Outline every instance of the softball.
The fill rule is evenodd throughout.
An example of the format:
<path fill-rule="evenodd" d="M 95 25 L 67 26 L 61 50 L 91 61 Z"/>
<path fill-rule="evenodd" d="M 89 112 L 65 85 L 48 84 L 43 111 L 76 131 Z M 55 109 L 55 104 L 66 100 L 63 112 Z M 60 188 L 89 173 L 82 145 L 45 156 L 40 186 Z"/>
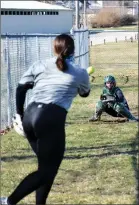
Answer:
<path fill-rule="evenodd" d="M 87 68 L 87 71 L 90 76 L 93 72 L 94 73 L 95 70 L 93 66 L 91 66 Z"/>

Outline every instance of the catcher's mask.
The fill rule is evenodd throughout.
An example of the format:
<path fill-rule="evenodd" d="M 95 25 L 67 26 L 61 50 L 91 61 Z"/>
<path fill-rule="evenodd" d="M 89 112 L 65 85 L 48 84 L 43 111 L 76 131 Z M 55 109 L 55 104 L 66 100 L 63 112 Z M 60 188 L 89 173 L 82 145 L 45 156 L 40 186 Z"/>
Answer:
<path fill-rule="evenodd" d="M 104 79 L 104 83 L 107 88 L 108 86 L 108 89 L 110 89 L 116 86 L 116 81 L 114 77 L 110 75 L 106 76 Z M 106 86 L 106 84 L 107 84 L 107 85 Z"/>

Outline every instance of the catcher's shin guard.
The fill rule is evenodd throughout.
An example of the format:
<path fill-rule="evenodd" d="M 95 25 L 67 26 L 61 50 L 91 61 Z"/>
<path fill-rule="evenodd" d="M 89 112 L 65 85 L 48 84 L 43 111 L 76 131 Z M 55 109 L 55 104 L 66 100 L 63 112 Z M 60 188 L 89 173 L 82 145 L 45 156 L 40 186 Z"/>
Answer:
<path fill-rule="evenodd" d="M 89 122 L 94 121 L 100 121 L 102 112 L 102 110 L 98 110 L 100 111 L 96 111 L 95 115 L 90 118 L 89 121 Z"/>
<path fill-rule="evenodd" d="M 123 115 L 121 116 L 125 117 L 130 121 L 139 121 L 136 117 L 134 117 L 126 107 L 121 108 L 123 109 L 118 110 L 118 114 Z"/>

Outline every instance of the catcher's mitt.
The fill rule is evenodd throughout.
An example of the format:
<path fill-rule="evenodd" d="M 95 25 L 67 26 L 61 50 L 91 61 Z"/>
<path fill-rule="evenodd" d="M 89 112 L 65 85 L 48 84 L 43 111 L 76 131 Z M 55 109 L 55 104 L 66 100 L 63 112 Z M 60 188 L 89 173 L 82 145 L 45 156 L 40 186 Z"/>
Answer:
<path fill-rule="evenodd" d="M 17 114 L 13 117 L 12 122 L 13 120 L 13 126 L 15 131 L 20 135 L 25 137 L 25 135 L 22 124 L 21 118 L 19 114 Z"/>
<path fill-rule="evenodd" d="M 100 98 L 101 101 L 104 102 L 115 102 L 116 100 L 114 96 L 112 95 L 101 95 Z"/>

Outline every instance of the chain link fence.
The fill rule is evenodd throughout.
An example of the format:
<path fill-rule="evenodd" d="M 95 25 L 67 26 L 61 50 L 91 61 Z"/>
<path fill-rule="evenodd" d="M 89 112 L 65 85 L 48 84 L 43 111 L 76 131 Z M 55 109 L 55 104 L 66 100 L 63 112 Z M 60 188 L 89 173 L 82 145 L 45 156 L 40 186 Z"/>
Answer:
<path fill-rule="evenodd" d="M 31 66 L 34 61 L 45 59 L 49 58 L 53 56 L 53 41 L 57 35 L 37 35 L 33 34 L 33 35 L 24 34 L 14 35 L 7 34 L 1 36 L 1 126 L 0 130 L 3 130 L 11 126 L 12 118 L 16 111 L 16 107 L 15 96 L 16 88 L 19 81 L 24 72 Z M 75 43 L 75 61 L 82 67 L 87 68 L 89 64 L 89 45 L 88 30 L 83 29 L 81 30 L 74 30 L 73 36 Z M 25 106 L 27 106 L 29 98 L 31 97 L 31 91 L 29 91 L 26 98 Z"/>

